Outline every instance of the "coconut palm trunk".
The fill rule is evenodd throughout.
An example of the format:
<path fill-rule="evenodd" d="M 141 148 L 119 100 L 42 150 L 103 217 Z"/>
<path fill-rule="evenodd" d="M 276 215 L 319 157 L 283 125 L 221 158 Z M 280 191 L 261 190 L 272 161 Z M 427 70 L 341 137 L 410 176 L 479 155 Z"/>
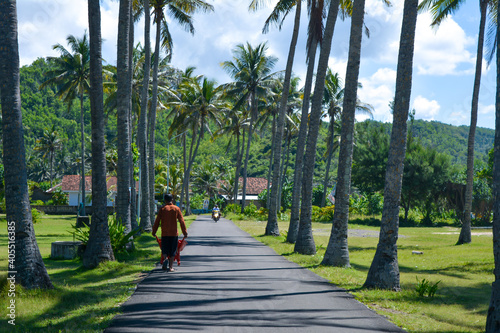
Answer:
<path fill-rule="evenodd" d="M 81 146 L 81 199 L 83 204 L 80 212 L 81 216 L 86 216 L 85 208 L 86 204 L 86 200 L 85 199 L 86 195 L 85 172 L 85 147 L 84 124 L 84 119 L 83 96 L 83 88 L 80 92 L 80 112 Z"/>
<path fill-rule="evenodd" d="M 484 39 L 488 0 L 480 0 L 480 22 L 477 51 L 475 75 L 472 100 L 471 113 L 471 120 L 468 139 L 467 160 L 466 182 L 464 214 L 462 227 L 457 244 L 471 243 L 471 218 L 472 202 L 473 188 L 474 166 L 474 146 L 477 121 L 478 105 L 482 68 Z"/>
<path fill-rule="evenodd" d="M 326 73 L 328 65 L 328 61 L 331 49 L 331 44 L 338 12 L 339 6 L 339 0 L 333 0 L 330 5 L 319 58 L 315 84 L 315 92 L 319 92 L 313 96 L 306 146 L 306 150 L 304 158 L 302 181 L 302 197 L 298 235 L 295 245 L 294 251 L 302 254 L 312 254 L 316 253 L 316 249 L 312 233 L 311 217 L 312 209 L 312 192 L 317 140 L 320 122 L 323 94 L 325 83 Z"/>
<path fill-rule="evenodd" d="M 336 203 L 329 243 L 323 259 L 322 264 L 344 267 L 350 267 L 348 244 L 348 230 L 349 202 L 350 191 L 354 136 L 354 126 L 356 106 L 362 36 L 364 16 L 365 0 L 354 0 L 350 37 L 349 54 L 349 58 L 347 66 L 345 91 L 343 103 L 343 110 L 341 120 L 341 140 L 339 156 L 338 177 L 336 195 Z"/>
<path fill-rule="evenodd" d="M 130 27 L 130 12 L 131 0 L 120 0 L 117 49 L 117 150 L 118 154 L 117 171 L 117 189 L 116 212 L 116 217 L 125 227 L 127 231 L 130 231 L 130 203 L 131 199 L 130 186 L 130 158 L 131 154 L 130 135 L 130 122 L 129 116 L 131 105 L 131 95 L 129 77 L 129 49 Z"/>
<path fill-rule="evenodd" d="M 273 165 L 273 160 L 275 140 L 276 126 L 276 115 L 273 114 L 272 131 L 272 137 L 271 150 L 270 154 L 268 171 L 267 184 L 267 189 L 266 187 L 267 193 L 266 208 L 269 209 L 270 207 L 270 197 L 271 199 L 270 190 L 270 186 L 272 173 Z"/>
<path fill-rule="evenodd" d="M 287 242 L 292 243 L 296 243 L 299 226 L 301 197 L 302 181 L 302 169 L 304 157 L 304 153 L 308 129 L 308 119 L 310 102 L 310 98 L 314 73 L 314 68 L 318 41 L 314 39 L 312 43 L 309 47 L 307 60 L 308 64 L 304 89 L 304 94 L 302 106 L 302 111 L 297 142 L 293 188 L 292 193 L 292 198 L 291 213 L 288 233 L 287 236 Z"/>
<path fill-rule="evenodd" d="M 500 140 L 500 41 L 497 37 L 496 42 L 497 87 L 496 98 L 496 115 L 495 126 L 494 157 L 493 180 L 493 195 L 496 199 L 493 205 L 493 250 L 495 266 L 494 272 L 495 278 L 492 287 L 491 297 L 487 316 L 485 332 L 490 333 L 498 332 L 500 329 L 500 200 L 497 199 L 500 198 Z M 500 37 L 500 23 L 498 20 L 496 34 Z M 500 6 L 497 6 L 497 18 L 500 13 Z"/>
<path fill-rule="evenodd" d="M 134 125 L 134 111 L 132 105 L 133 77 L 133 69 L 134 33 L 134 22 L 133 7 L 131 4 L 130 9 L 130 16 L 129 14 L 130 21 L 129 32 L 130 30 L 129 46 L 128 44 L 129 56 L 128 61 L 129 65 L 128 78 L 130 97 L 130 106 L 128 115 L 129 119 L 129 142 L 132 146 L 133 139 Z M 137 216 L 137 197 L 136 184 L 134 174 L 134 165 L 133 150 L 131 145 L 130 150 L 129 166 L 130 184 L 130 225 L 131 229 L 135 229 L 138 227 Z M 129 245 L 133 245 L 132 241 Z"/>
<path fill-rule="evenodd" d="M 40 254 L 35 235 L 32 220 L 28 190 L 26 161 L 22 120 L 20 88 L 18 38 L 17 15 L 16 1 L 10 0 L 8 1 L 0 1 L 0 87 L 2 114 L 3 151 L 3 165 L 7 166 L 4 172 L 7 229 L 9 240 L 9 254 L 15 254 L 15 260 L 9 260 L 8 269 L 8 278 L 15 277 L 15 281 L 28 289 L 35 289 L 39 288 L 48 289 L 53 287 Z"/>
<path fill-rule="evenodd" d="M 244 165 L 243 172 L 242 196 L 241 213 L 244 213 L 244 209 L 246 204 L 246 189 L 247 179 L 248 165 L 250 148 L 253 134 L 253 128 L 257 115 L 257 101 L 256 92 L 252 90 L 251 95 L 251 115 L 248 133 L 246 152 Z"/>
<path fill-rule="evenodd" d="M 103 98 L 102 66 L 101 43 L 101 24 L 100 5 L 99 0 L 89 0 L 88 5 L 90 53 L 90 90 L 92 137 L 92 189 L 93 207 L 92 222 L 90 227 L 89 238 L 83 257 L 83 265 L 88 268 L 95 267 L 101 262 L 115 259 L 111 245 L 109 234 L 107 208 L 106 168 L 105 145 L 104 113 Z"/>
<path fill-rule="evenodd" d="M 237 204 L 238 200 L 237 200 L 239 189 L 239 178 L 241 170 L 241 166 L 242 158 L 244 150 L 245 134 L 245 130 L 243 130 L 242 137 L 242 142 L 240 145 L 240 138 L 238 134 L 237 137 L 237 161 L 235 173 L 234 190 L 234 204 Z"/>
<path fill-rule="evenodd" d="M 140 226 L 142 230 L 149 231 L 152 229 L 150 215 L 149 177 L 148 166 L 148 159 L 147 154 L 148 150 L 147 133 L 148 94 L 151 60 L 150 33 L 150 11 L 149 0 L 144 0 L 144 19 L 145 23 L 144 34 L 144 45 L 145 58 L 143 70 L 144 74 L 141 93 L 141 112 L 139 118 L 137 138 L 140 157 L 140 202 Z"/>
<path fill-rule="evenodd" d="M 413 59 L 418 0 L 405 0 L 397 70 L 395 97 L 394 103 L 393 122 L 387 166 L 384 193 L 384 201 L 380 234 L 376 252 L 367 276 L 365 287 L 387 289 L 400 290 L 399 270 L 397 252 L 397 243 L 399 227 L 399 213 L 402 183 L 404 163 L 407 139 L 407 122 L 411 92 Z"/>
<path fill-rule="evenodd" d="M 281 142 L 282 140 L 288 99 L 294 58 L 300 25 L 301 5 L 301 0 L 296 2 L 296 11 L 294 21 L 294 28 L 290 44 L 283 86 L 283 90 L 278 117 L 276 133 L 274 133 L 273 144 L 273 150 L 272 155 L 274 159 L 272 182 L 274 185 L 271 189 L 271 193 L 267 192 L 270 199 L 268 207 L 269 209 L 268 220 L 266 228 L 266 235 L 280 235 L 279 231 L 277 217 L 277 212 L 280 205 L 278 190 L 280 171 Z"/>
<path fill-rule="evenodd" d="M 150 211 L 150 225 L 153 225 L 155 217 L 155 191 L 154 187 L 155 183 L 155 142 L 156 112 L 158 96 L 158 74 L 160 51 L 161 21 L 160 17 L 156 17 L 156 32 L 155 47 L 153 69 L 153 82 L 152 97 L 150 105 L 148 124 L 149 130 L 149 146 L 148 144 L 149 154 L 148 169 L 149 175 L 149 191 L 150 199 L 149 197 Z"/>

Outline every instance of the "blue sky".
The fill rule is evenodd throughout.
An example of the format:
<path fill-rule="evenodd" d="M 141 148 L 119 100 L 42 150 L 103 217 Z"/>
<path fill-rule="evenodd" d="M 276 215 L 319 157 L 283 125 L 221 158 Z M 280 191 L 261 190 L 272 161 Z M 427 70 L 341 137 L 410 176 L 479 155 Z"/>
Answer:
<path fill-rule="evenodd" d="M 430 15 L 420 14 L 417 21 L 417 35 L 415 49 L 412 96 L 412 106 L 416 111 L 416 119 L 434 120 L 453 125 L 469 125 L 479 21 L 479 11 L 477 2 L 469 2 L 437 28 L 430 28 Z M 187 66 L 196 66 L 196 74 L 202 74 L 223 84 L 231 80 L 220 66 L 220 62 L 232 59 L 232 51 L 237 44 L 249 42 L 253 45 L 266 41 L 269 48 L 268 52 L 279 58 L 275 70 L 284 70 L 293 26 L 293 14 L 288 17 L 281 31 L 273 29 L 266 35 L 260 34 L 263 24 L 271 10 L 271 6 L 252 13 L 247 12 L 249 1 L 208 0 L 215 8 L 214 13 L 194 15 L 196 33 L 193 37 L 178 27 L 175 22 L 171 22 L 170 27 L 174 42 L 173 66 L 184 70 Z M 388 106 L 394 95 L 399 38 L 402 16 L 403 0 L 394 1 L 392 7 L 386 7 L 381 0 L 367 0 L 365 22 L 371 33 L 369 40 L 364 35 L 361 57 L 360 80 L 363 86 L 359 91 L 359 98 L 364 102 L 372 104 L 375 108 L 374 119 L 382 121 L 393 121 Z M 87 0 L 24 0 L 18 2 L 19 37 L 21 65 L 29 64 L 38 57 L 57 55 L 51 48 L 56 42 L 65 45 L 65 40 L 68 35 L 82 36 L 87 26 Z M 483 69 L 478 120 L 478 127 L 494 128 L 494 112 L 496 67 L 492 64 L 488 69 L 485 63 Z M 103 58 L 113 65 L 116 61 L 116 42 L 118 14 L 118 1 L 102 0 L 102 35 L 104 39 Z M 330 59 L 330 67 L 344 77 L 346 68 L 350 23 L 348 18 L 345 22 L 337 20 Z M 307 16 L 304 7 L 294 67 L 294 74 L 304 79 L 305 73 L 305 51 Z M 136 41 L 143 41 L 143 22 L 136 27 Z"/>

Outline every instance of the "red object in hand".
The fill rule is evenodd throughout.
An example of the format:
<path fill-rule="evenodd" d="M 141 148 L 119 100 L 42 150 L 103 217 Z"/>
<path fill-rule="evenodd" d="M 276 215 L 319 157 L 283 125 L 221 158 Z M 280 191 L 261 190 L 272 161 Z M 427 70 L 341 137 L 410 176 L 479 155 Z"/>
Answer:
<path fill-rule="evenodd" d="M 173 261 L 177 261 L 177 264 L 179 267 L 180 263 L 180 252 L 184 249 L 187 244 L 187 241 L 184 237 L 182 240 L 178 240 L 178 242 L 177 251 Z M 160 264 L 164 264 L 163 263 L 166 258 L 164 254 L 162 252 Z M 156 236 L 155 236 L 160 248 L 161 251 L 161 239 Z"/>

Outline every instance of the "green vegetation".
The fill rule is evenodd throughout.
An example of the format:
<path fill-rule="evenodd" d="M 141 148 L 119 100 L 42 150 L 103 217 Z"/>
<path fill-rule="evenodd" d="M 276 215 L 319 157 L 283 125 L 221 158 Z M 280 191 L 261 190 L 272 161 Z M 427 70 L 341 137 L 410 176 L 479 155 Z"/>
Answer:
<path fill-rule="evenodd" d="M 54 260 L 50 258 L 51 246 L 52 241 L 73 240 L 71 224 L 76 220 L 76 216 L 53 216 L 43 215 L 35 226 L 38 245 L 52 282 L 55 288 L 51 290 L 26 290 L 18 285 L 16 292 L 16 326 L 12 327 L 5 319 L 0 322 L 0 332 L 31 332 L 35 331 L 52 332 L 73 332 L 80 331 L 84 327 L 86 332 L 100 332 L 107 327 L 114 316 L 120 313 L 120 306 L 133 292 L 136 284 L 150 271 L 159 260 L 160 252 L 157 242 L 150 234 L 144 234 L 134 239 L 135 250 L 129 253 L 121 253 L 117 255 L 117 261 L 101 264 L 98 268 L 91 270 L 83 268 L 80 259 L 68 260 Z M 6 281 L 7 251 L 1 251 L 0 256 L 0 307 L 7 308 L 9 299 L 7 296 L 8 288 Z M 7 249 L 7 231 L 5 215 L 0 220 L 0 248 Z M 186 217 L 187 226 L 194 220 L 195 216 Z"/>
<path fill-rule="evenodd" d="M 349 227 L 349 248 L 351 268 L 347 269 L 323 266 L 320 265 L 328 243 L 331 227 L 331 223 L 313 223 L 313 232 L 318 251 L 316 255 L 301 255 L 293 252 L 294 245 L 285 242 L 287 236 L 273 237 L 264 235 L 266 222 L 261 220 L 238 220 L 236 224 L 262 242 L 271 247 L 279 254 L 325 278 L 353 294 L 355 298 L 410 332 L 483 332 L 491 294 L 491 284 L 494 279 L 492 272 L 494 268 L 492 236 L 491 230 L 474 231 L 472 244 L 455 246 L 460 229 L 454 227 L 418 228 L 401 227 L 399 232 L 398 253 L 400 269 L 401 291 L 371 290 L 362 288 L 377 246 L 379 228 L 351 223 Z M 423 295 L 432 297 L 421 297 L 417 291 L 418 281 L 428 282 Z M 278 226 L 284 235 L 288 227 L 288 221 L 280 221 Z M 356 216 L 357 221 L 365 222 L 365 217 Z M 424 254 L 413 254 L 414 250 Z"/>

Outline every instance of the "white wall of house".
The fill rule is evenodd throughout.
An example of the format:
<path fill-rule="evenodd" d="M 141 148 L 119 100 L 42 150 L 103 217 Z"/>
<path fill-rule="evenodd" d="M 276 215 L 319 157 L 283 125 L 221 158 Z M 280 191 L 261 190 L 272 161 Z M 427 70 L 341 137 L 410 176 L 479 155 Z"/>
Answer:
<path fill-rule="evenodd" d="M 71 191 L 68 192 L 68 205 L 70 206 L 74 206 L 78 207 L 79 203 L 79 192 Z M 114 202 L 116 194 L 116 192 L 112 192 L 112 195 L 107 197 L 107 206 L 110 207 L 114 206 Z M 92 206 L 92 202 L 86 204 L 89 206 Z M 87 192 L 86 192 L 87 195 L 91 193 Z"/>

